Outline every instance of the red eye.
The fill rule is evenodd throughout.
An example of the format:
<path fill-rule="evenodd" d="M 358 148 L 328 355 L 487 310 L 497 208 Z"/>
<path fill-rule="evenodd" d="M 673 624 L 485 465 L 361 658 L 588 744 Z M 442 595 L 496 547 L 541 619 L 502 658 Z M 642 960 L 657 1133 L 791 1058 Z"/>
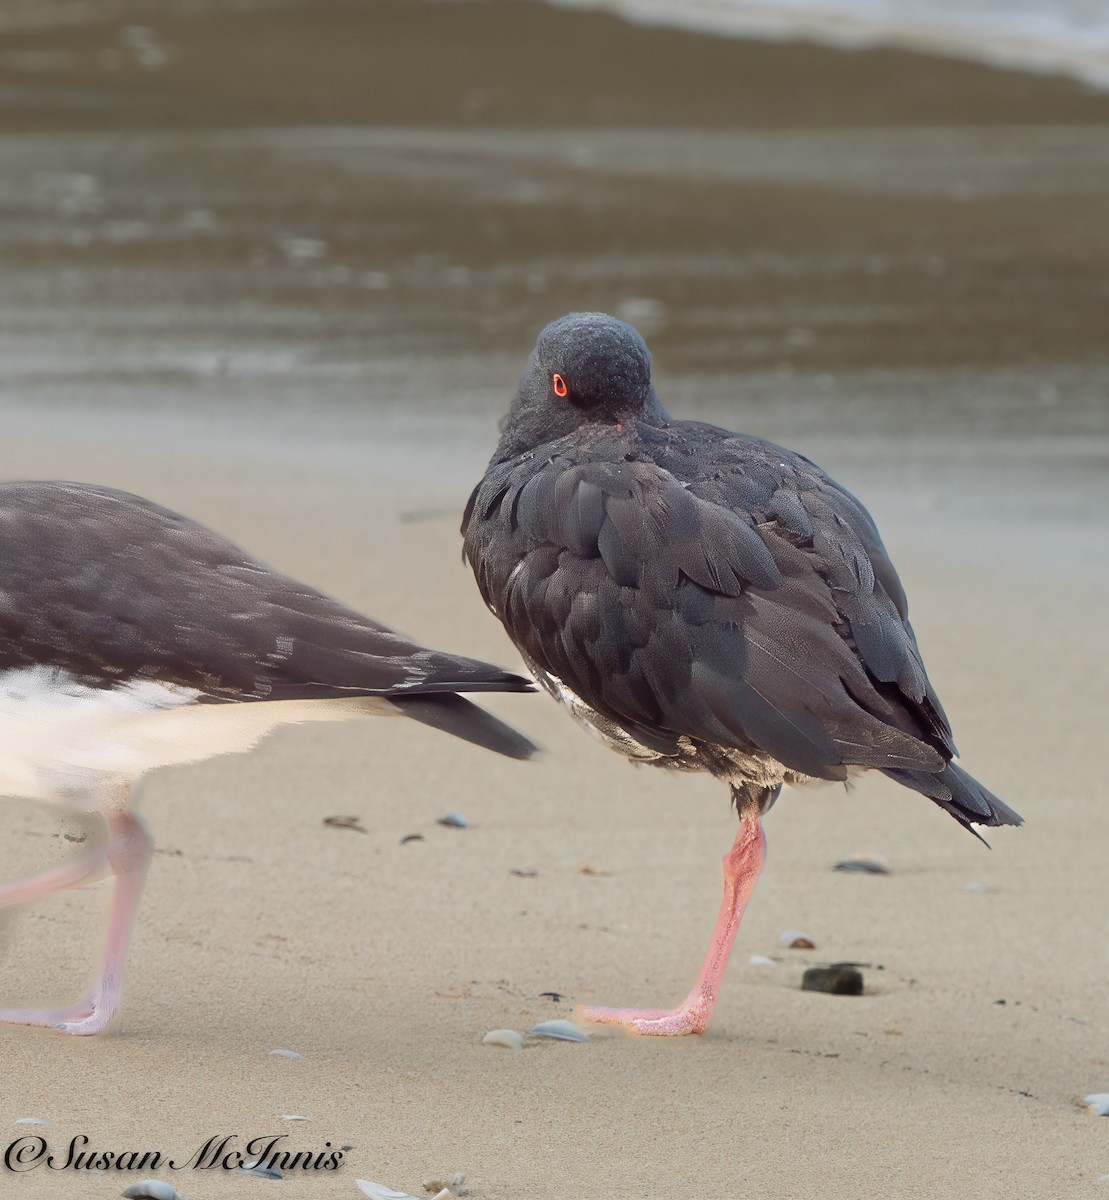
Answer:
<path fill-rule="evenodd" d="M 560 374 L 555 373 L 552 377 L 552 383 L 553 389 L 556 395 L 561 398 L 567 396 L 568 388 L 566 382 Z"/>

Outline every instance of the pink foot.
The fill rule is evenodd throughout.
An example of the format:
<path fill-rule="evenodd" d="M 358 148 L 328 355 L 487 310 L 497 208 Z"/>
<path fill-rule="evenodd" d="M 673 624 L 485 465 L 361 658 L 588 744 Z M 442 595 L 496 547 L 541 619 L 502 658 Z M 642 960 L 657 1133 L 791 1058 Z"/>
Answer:
<path fill-rule="evenodd" d="M 99 1032 L 107 1023 L 107 1019 L 100 1019 L 98 1025 L 95 1003 L 91 995 L 71 1005 L 52 1009 L 32 1010 L 0 1010 L 0 1023 L 45 1027 L 61 1032 L 78 1034 Z M 90 1023 L 96 1024 L 96 1028 L 88 1027 Z"/>
<path fill-rule="evenodd" d="M 45 1027 L 71 1035 L 92 1035 L 102 1032 L 119 1010 L 122 974 L 131 927 L 151 854 L 151 842 L 143 824 L 125 808 L 105 815 L 110 835 L 105 857 L 115 879 L 107 936 L 98 979 L 90 994 L 75 1004 L 60 1008 L 36 1010 L 0 1010 L 0 1022 Z M 16 885 L 15 901 L 71 885 L 100 867 L 102 861 L 98 857 L 87 860 L 77 868 L 67 864 Z M 8 889 L 8 902 L 12 902 L 14 892 Z M 4 901 L 4 894 L 0 892 L 0 906 Z"/>
<path fill-rule="evenodd" d="M 649 1036 L 677 1036 L 704 1032 L 708 1026 L 740 920 L 765 858 L 765 844 L 759 819 L 756 813 L 743 818 L 732 849 L 724 859 L 724 895 L 710 947 L 698 981 L 681 1006 L 674 1010 L 619 1008 L 580 1006 L 577 1011 L 581 1018 L 591 1022 L 623 1025 L 630 1034 Z"/>
<path fill-rule="evenodd" d="M 616 1008 L 593 1006 L 578 1006 L 576 1012 L 582 1020 L 595 1023 L 624 1025 L 629 1035 L 658 1036 L 682 1036 L 687 1034 L 704 1032 L 708 1026 L 711 1013 L 711 1006 L 684 1005 L 676 1010 L 654 1009 Z"/>

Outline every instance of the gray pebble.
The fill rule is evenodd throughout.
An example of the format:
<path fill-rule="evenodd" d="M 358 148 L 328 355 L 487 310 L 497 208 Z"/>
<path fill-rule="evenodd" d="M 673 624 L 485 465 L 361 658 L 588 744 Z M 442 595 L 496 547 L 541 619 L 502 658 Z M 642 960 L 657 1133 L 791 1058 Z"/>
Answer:
<path fill-rule="evenodd" d="M 891 873 L 888 863 L 879 856 L 854 855 L 835 863 L 833 869 L 837 871 L 849 873 L 860 873 L 882 875 L 887 875 Z"/>
<path fill-rule="evenodd" d="M 803 974 L 801 990 L 843 995 L 861 995 L 865 987 L 862 972 L 850 964 L 833 964 L 827 967 L 816 967 L 807 969 Z"/>

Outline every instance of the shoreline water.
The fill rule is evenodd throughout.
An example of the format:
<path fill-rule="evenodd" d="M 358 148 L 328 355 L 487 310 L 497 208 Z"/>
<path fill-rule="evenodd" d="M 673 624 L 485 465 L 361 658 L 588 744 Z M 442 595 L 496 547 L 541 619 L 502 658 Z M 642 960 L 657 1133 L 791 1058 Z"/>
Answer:
<path fill-rule="evenodd" d="M 658 26 L 674 26 L 723 36 L 784 41 L 806 41 L 841 49 L 892 47 L 1040 74 L 1064 74 L 1104 91 L 1109 87 L 1109 18 L 1098 19 L 1082 4 L 1032 3 L 1021 6 L 979 3 L 972 7 L 933 0 L 858 3 L 851 0 L 811 0 L 807 3 L 775 3 L 771 0 L 613 0 L 551 0 L 567 8 L 608 10 L 627 20 Z"/>

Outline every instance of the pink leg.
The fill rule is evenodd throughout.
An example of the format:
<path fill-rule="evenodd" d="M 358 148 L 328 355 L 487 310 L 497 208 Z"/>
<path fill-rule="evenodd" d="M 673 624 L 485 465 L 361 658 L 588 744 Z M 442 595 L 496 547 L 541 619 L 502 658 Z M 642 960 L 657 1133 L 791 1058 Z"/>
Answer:
<path fill-rule="evenodd" d="M 62 1008 L 42 1010 L 0 1010 L 0 1022 L 45 1026 L 71 1034 L 93 1034 L 101 1032 L 118 1011 L 121 993 L 122 975 L 130 933 L 152 851 L 152 843 L 141 821 L 122 806 L 105 816 L 110 836 L 105 856 L 115 878 L 107 937 L 99 976 L 88 996 L 73 1005 Z M 17 887 L 22 887 L 40 877 L 33 877 Z"/>
<path fill-rule="evenodd" d="M 108 867 L 104 850 L 98 849 L 77 856 L 53 867 L 10 884 L 0 885 L 0 908 L 9 907 L 82 884 L 99 876 Z"/>
<path fill-rule="evenodd" d="M 591 1022 L 623 1024 L 631 1034 L 671 1036 L 703 1032 L 708 1026 L 734 939 L 746 905 L 765 860 L 765 840 L 758 816 L 743 818 L 732 849 L 723 859 L 724 879 L 724 896 L 710 947 L 697 983 L 680 1007 L 674 1010 L 618 1008 L 582 1006 L 577 1010 L 582 1018 Z"/>

